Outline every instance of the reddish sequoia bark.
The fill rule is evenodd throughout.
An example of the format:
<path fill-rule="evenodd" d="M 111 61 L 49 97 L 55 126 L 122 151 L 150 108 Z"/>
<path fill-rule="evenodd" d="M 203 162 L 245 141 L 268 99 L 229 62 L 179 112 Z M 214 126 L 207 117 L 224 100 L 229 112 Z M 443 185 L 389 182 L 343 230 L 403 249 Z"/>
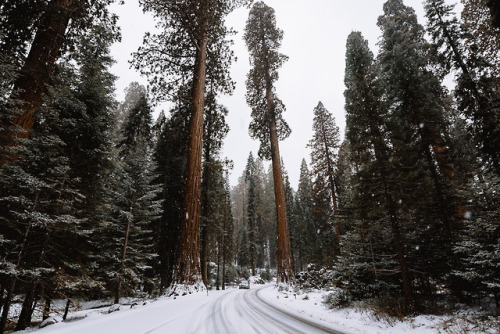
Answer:
<path fill-rule="evenodd" d="M 193 108 L 190 123 L 190 134 L 185 183 L 185 188 L 183 206 L 183 219 L 181 223 L 181 231 L 178 249 L 177 260 L 174 270 L 170 294 L 175 294 L 177 285 L 201 287 L 204 286 L 202 279 L 200 259 L 200 218 L 202 153 L 203 133 L 204 103 L 205 97 L 206 63 L 207 35 L 205 35 L 200 42 L 197 51 L 195 63 L 195 69 L 193 93 Z"/>
<path fill-rule="evenodd" d="M 38 108 L 42 101 L 42 96 L 46 85 L 52 72 L 56 60 L 64 40 L 65 32 L 68 26 L 71 15 L 71 7 L 74 0 L 53 0 L 42 17 L 36 34 L 32 44 L 27 58 L 14 85 L 13 90 L 14 97 L 21 102 L 20 108 L 21 110 L 19 117 L 13 121 L 14 125 L 20 126 L 23 131 L 15 134 L 11 133 L 0 134 L 7 138 L 8 147 L 13 145 L 14 136 L 27 138 L 29 136 L 29 132 L 32 128 L 34 123 L 34 110 Z M 4 160 L 0 160 L 0 165 L 6 162 Z"/>
<path fill-rule="evenodd" d="M 270 140 L 273 172 L 275 199 L 277 219 L 278 252 L 277 275 L 277 283 L 281 282 L 291 284 L 295 283 L 295 278 L 293 270 L 293 263 L 292 259 L 287 216 L 286 211 L 286 203 L 283 179 L 276 124 L 275 118 L 273 114 L 273 99 L 272 90 L 270 86 L 270 80 L 268 79 L 268 84 L 266 90 L 266 106 L 268 115 L 270 115 L 269 120 Z"/>

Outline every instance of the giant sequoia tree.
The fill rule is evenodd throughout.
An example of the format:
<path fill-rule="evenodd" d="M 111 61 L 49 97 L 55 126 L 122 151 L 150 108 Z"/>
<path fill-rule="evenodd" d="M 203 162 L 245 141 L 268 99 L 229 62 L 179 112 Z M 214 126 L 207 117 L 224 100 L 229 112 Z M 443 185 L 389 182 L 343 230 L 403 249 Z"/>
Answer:
<path fill-rule="evenodd" d="M 196 290 L 204 289 L 201 272 L 200 257 L 201 176 L 202 162 L 203 131 L 206 81 L 209 80 L 211 89 L 215 92 L 230 92 L 233 88 L 227 71 L 232 58 L 226 38 L 229 32 L 224 23 L 224 19 L 232 10 L 247 1 L 241 0 L 224 1 L 220 0 L 161 1 L 155 0 L 143 0 L 142 5 L 145 10 L 152 12 L 158 20 L 157 28 L 161 31 L 156 35 L 146 34 L 143 45 L 135 54 L 134 62 L 136 67 L 150 79 L 153 94 L 159 99 L 171 99 L 172 94 L 180 84 L 192 83 L 192 91 L 190 99 L 192 106 L 189 133 L 189 139 L 182 218 L 177 263 L 174 268 L 173 281 L 169 293 L 175 293 L 179 289 L 192 286 Z"/>
<path fill-rule="evenodd" d="M 272 159 L 275 199 L 277 215 L 278 247 L 278 282 L 293 283 L 294 279 L 289 236 L 288 222 L 286 210 L 285 195 L 278 141 L 284 139 L 290 134 L 290 130 L 282 116 L 285 106 L 275 93 L 274 84 L 278 78 L 278 69 L 288 57 L 278 52 L 284 33 L 276 27 L 274 10 L 262 2 L 257 2 L 252 8 L 246 25 L 244 38 L 250 54 L 250 60 L 252 67 L 247 78 L 247 102 L 252 109 L 253 120 L 250 125 L 250 133 L 253 138 L 259 139 L 261 143 L 258 155 L 267 159 Z"/>

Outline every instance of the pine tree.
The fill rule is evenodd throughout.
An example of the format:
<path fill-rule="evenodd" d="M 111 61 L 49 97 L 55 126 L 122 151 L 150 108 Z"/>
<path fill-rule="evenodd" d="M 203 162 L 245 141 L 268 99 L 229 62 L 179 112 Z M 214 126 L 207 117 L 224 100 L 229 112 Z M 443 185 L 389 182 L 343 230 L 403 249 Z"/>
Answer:
<path fill-rule="evenodd" d="M 314 179 L 316 186 L 316 191 L 326 191 L 330 193 L 333 209 L 333 216 L 337 239 L 337 244 L 339 255 L 342 255 L 340 222 L 338 218 L 338 208 L 335 174 L 337 169 L 336 164 L 337 152 L 340 145 L 339 130 L 331 113 L 328 112 L 320 101 L 314 111 L 314 116 L 313 127 L 314 135 L 308 146 L 311 147 L 311 157 Z M 320 184 L 327 186 L 329 189 L 322 190 L 318 188 Z"/>
<path fill-rule="evenodd" d="M 111 209 L 113 213 L 113 220 L 108 229 L 113 234 L 108 239 L 116 241 L 116 245 L 110 250 L 113 259 L 119 259 L 118 267 L 110 268 L 110 273 L 115 276 L 115 303 L 119 303 L 123 290 L 123 282 L 127 285 L 129 291 L 140 285 L 152 287 L 150 268 L 156 256 L 153 240 L 153 222 L 159 218 L 161 202 L 158 198 L 161 185 L 153 183 L 159 179 L 155 173 L 157 169 L 151 158 L 152 147 L 151 118 L 152 110 L 144 94 L 141 94 L 136 104 L 129 111 L 122 130 L 122 139 L 118 146 L 120 159 L 118 168 L 116 172 L 118 179 L 113 190 L 112 198 L 114 199 Z"/>
<path fill-rule="evenodd" d="M 274 10 L 262 2 L 258 2 L 253 5 L 246 25 L 244 39 L 249 50 L 252 68 L 247 77 L 247 103 L 251 106 L 253 119 L 250 125 L 250 133 L 252 137 L 260 140 L 261 144 L 258 155 L 267 159 L 272 159 L 278 235 L 278 282 L 293 284 L 294 278 L 291 254 L 282 170 L 278 144 L 278 140 L 286 138 L 291 131 L 282 116 L 285 107 L 274 91 L 274 84 L 278 78 L 277 70 L 287 58 L 278 52 L 284 33 L 276 27 Z"/>
<path fill-rule="evenodd" d="M 118 143 L 122 140 L 121 136 L 121 132 L 126 119 L 128 116 L 128 114 L 133 107 L 137 105 L 138 102 L 141 97 L 146 95 L 146 88 L 138 83 L 133 81 L 125 90 L 125 97 L 123 102 L 119 104 L 116 114 L 116 132 L 113 137 L 118 139 Z"/>
<path fill-rule="evenodd" d="M 310 173 L 305 159 L 303 159 L 301 164 L 300 171 L 299 183 L 295 198 L 295 206 L 294 228 L 291 227 L 291 242 L 294 253 L 295 271 L 303 271 L 306 265 L 312 263 L 321 264 L 322 260 L 319 254 L 318 240 L 323 238 L 318 234 L 316 225 L 312 215 L 313 206 L 312 197 L 312 182 Z"/>
<path fill-rule="evenodd" d="M 33 310 L 31 306 L 36 300 L 36 292 L 42 288 L 44 300 L 49 301 L 55 293 L 64 294 L 82 292 L 85 288 L 90 289 L 97 284 L 90 279 L 81 284 L 89 273 L 82 263 L 77 263 L 76 259 L 85 260 L 87 254 L 74 245 L 82 245 L 82 240 L 87 237 L 82 219 L 77 217 L 78 207 L 83 197 L 79 190 L 80 180 L 72 175 L 67 149 L 69 145 L 60 139 L 67 130 L 67 124 L 74 121 L 62 112 L 61 104 L 72 105 L 72 92 L 66 87 L 74 85 L 74 71 L 64 71 L 61 67 L 57 80 L 53 80 L 43 103 L 38 111 L 31 138 L 23 140 L 25 151 L 14 161 L 9 162 L 2 166 L 1 183 L 3 197 L 0 200 L 8 210 L 2 213 L 2 234 L 13 236 L 12 241 L 21 246 L 2 253 L 2 257 L 8 260 L 12 268 L 8 292 L 9 296 L 17 289 L 26 293 L 16 329 L 24 329 L 30 325 Z M 1 327 L 2 331 L 9 308 L 10 299 L 8 295 L 4 306 Z M 22 283 L 18 284 L 20 278 Z"/>

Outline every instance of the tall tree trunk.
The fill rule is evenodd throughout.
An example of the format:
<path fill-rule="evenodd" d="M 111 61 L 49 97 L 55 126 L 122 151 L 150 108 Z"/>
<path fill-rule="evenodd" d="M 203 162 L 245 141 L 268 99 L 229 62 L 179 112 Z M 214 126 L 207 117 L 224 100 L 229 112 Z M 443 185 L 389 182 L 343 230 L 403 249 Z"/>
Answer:
<path fill-rule="evenodd" d="M 34 114 L 34 110 L 38 108 L 42 101 L 42 96 L 46 85 L 53 70 L 54 65 L 64 40 L 65 33 L 68 26 L 71 15 L 71 8 L 74 0 L 55 0 L 51 1 L 42 17 L 28 55 L 19 75 L 14 84 L 13 91 L 14 97 L 21 102 L 20 109 L 21 109 L 20 116 L 12 122 L 20 127 L 24 130 L 19 133 L 8 132 L 0 135 L 7 137 L 8 146 L 14 146 L 14 136 L 27 138 L 29 136 L 29 132 L 32 128 L 35 120 Z M 0 160 L 0 165 L 6 162 L 4 160 Z"/>
<path fill-rule="evenodd" d="M 275 122 L 273 118 L 270 122 L 270 130 L 271 144 L 274 185 L 277 220 L 278 252 L 277 275 L 277 282 L 293 284 L 295 280 L 293 269 L 288 223 L 286 209 L 285 195 L 281 163 L 278 144 L 278 140 Z"/>
<path fill-rule="evenodd" d="M 186 173 L 186 179 L 183 206 L 183 213 L 177 258 L 177 262 L 174 268 L 173 279 L 169 293 L 174 294 L 178 286 L 193 286 L 197 289 L 203 289 L 204 286 L 201 274 L 200 257 L 200 225 L 201 177 L 201 168 L 203 136 L 204 101 L 205 97 L 206 63 L 207 37 L 205 33 L 198 46 L 195 64 L 193 95 L 193 108 L 190 123 L 190 133 L 188 153 Z"/>
<path fill-rule="evenodd" d="M 277 283 L 283 282 L 284 283 L 293 284 L 295 281 L 291 251 L 288 222 L 286 210 L 286 203 L 284 185 L 282 173 L 281 159 L 280 157 L 278 139 L 276 123 L 274 115 L 273 96 L 272 90 L 270 86 L 270 81 L 268 78 L 266 88 L 266 106 L 269 117 L 269 124 L 271 151 L 274 185 L 275 200 L 277 219 L 278 253 L 277 274 Z"/>
<path fill-rule="evenodd" d="M 71 304 L 72 303 L 71 298 L 68 297 L 66 304 L 65 309 L 63 316 L 63 321 L 65 321 L 67 317 L 69 310 L 69 308 Z"/>
<path fill-rule="evenodd" d="M 129 233 L 130 235 L 131 220 L 127 218 L 127 223 L 125 237 L 123 246 L 121 259 L 120 270 L 118 277 L 117 287 L 116 287 L 114 304 L 118 304 L 120 302 L 121 292 L 121 288 L 125 269 L 125 265 L 126 253 L 128 245 Z M 131 215 L 133 208 L 131 203 L 130 209 L 129 210 Z"/>

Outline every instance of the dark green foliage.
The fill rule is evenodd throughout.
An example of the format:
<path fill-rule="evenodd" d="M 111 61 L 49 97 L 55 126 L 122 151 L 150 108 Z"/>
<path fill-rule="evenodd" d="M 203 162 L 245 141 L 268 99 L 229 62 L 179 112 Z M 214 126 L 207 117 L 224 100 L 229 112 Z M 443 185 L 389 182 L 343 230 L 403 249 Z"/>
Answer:
<path fill-rule="evenodd" d="M 498 93 L 500 85 L 498 67 L 499 63 L 498 50 L 500 40 L 497 31 L 488 24 L 489 18 L 485 10 L 485 1 L 466 1 L 462 16 L 464 20 L 458 21 L 453 11 L 454 6 L 445 4 L 443 0 L 428 0 L 425 5 L 428 22 L 428 29 L 432 36 L 434 45 L 437 50 L 439 64 L 443 69 L 444 75 L 453 70 L 458 84 L 454 92 L 458 105 L 458 109 L 470 120 L 469 129 L 484 159 L 499 173 L 500 169 L 499 163 L 500 159 L 499 146 L 500 131 L 498 126 L 499 122 L 499 102 Z"/>
<path fill-rule="evenodd" d="M 178 242 L 179 234 L 179 224 L 182 218 L 182 205 L 184 186 L 184 181 L 187 151 L 189 120 L 189 116 L 191 112 L 191 108 L 188 97 L 189 93 L 189 88 L 185 87 L 179 90 L 179 96 L 175 105 L 171 111 L 170 119 L 168 118 L 162 128 L 156 144 L 154 155 L 154 159 L 158 167 L 159 182 L 163 184 L 163 190 L 161 196 L 164 200 L 162 210 L 163 214 L 158 223 L 156 234 L 157 238 L 155 242 L 158 246 L 159 262 L 157 270 L 161 278 L 161 287 L 164 288 L 170 284 L 171 274 L 175 260 L 175 254 Z"/>
<path fill-rule="evenodd" d="M 322 258 L 321 262 L 328 266 L 333 265 L 336 255 L 341 255 L 341 235 L 340 218 L 338 214 L 338 207 L 339 205 L 337 183 L 337 175 L 339 171 L 337 164 L 337 160 L 338 150 L 340 146 L 339 129 L 332 114 L 319 102 L 314 110 L 313 129 L 313 137 L 307 146 L 311 148 L 311 169 L 314 205 L 313 209 L 313 213 L 315 220 L 315 225 L 318 230 L 318 240 L 321 247 Z"/>
<path fill-rule="evenodd" d="M 461 234 L 454 247 L 454 252 L 459 258 L 459 263 L 452 273 L 466 283 L 461 292 L 465 295 L 466 300 L 478 302 L 489 295 L 493 296 L 496 303 L 496 308 L 500 307 L 500 292 L 499 269 L 500 259 L 499 255 L 500 243 L 500 227 L 498 223 L 500 216 L 498 190 L 500 186 L 500 180 L 494 172 L 490 171 L 484 174 L 479 180 L 473 179 L 464 187 L 467 194 L 471 196 L 464 217 L 464 226 Z"/>
<path fill-rule="evenodd" d="M 252 68 L 248 74 L 246 84 L 247 88 L 246 99 L 248 104 L 252 109 L 252 121 L 249 127 L 250 137 L 260 140 L 259 157 L 266 159 L 271 159 L 271 149 L 269 125 L 271 120 L 275 121 L 278 140 L 283 140 L 289 136 L 291 131 L 282 114 L 286 109 L 274 90 L 274 83 L 279 79 L 278 70 L 289 57 L 278 52 L 283 36 L 283 31 L 277 28 L 274 10 L 262 2 L 258 2 L 253 5 L 246 25 L 244 38 L 250 53 Z"/>
<path fill-rule="evenodd" d="M 229 128 L 225 120 L 228 110 L 217 102 L 217 97 L 211 92 L 207 94 L 205 108 L 204 129 L 203 152 L 202 192 L 201 235 L 201 249 L 200 253 L 201 259 L 202 274 L 205 284 L 209 281 L 207 276 L 209 272 L 207 265 L 210 253 L 209 249 L 216 241 L 217 226 L 220 222 L 216 217 L 219 213 L 213 210 L 219 204 L 220 196 L 210 195 L 220 193 L 222 190 L 219 178 L 223 177 L 217 173 L 224 173 L 220 168 L 221 161 L 219 157 L 223 142 L 229 130 Z"/>
<path fill-rule="evenodd" d="M 107 252 L 110 261 L 106 267 L 107 280 L 115 289 L 115 302 L 119 302 L 120 295 L 131 294 L 141 285 L 151 293 L 154 287 L 152 266 L 156 261 L 155 246 L 153 234 L 153 223 L 161 216 L 161 201 L 159 197 L 161 186 L 158 182 L 157 168 L 152 159 L 152 150 L 151 109 L 145 95 L 141 94 L 135 105 L 126 112 L 127 116 L 122 128 L 118 154 L 120 158 L 115 169 L 113 181 L 109 188 L 111 200 L 109 207 L 110 219 L 104 226 L 108 241 Z"/>
<path fill-rule="evenodd" d="M 148 77 L 154 97 L 160 100 L 174 100 L 178 87 L 193 81 L 193 74 L 197 49 L 204 36 L 208 37 L 207 50 L 207 85 L 214 92 L 223 92 L 230 93 L 233 89 L 233 84 L 229 77 L 228 68 L 233 59 L 233 55 L 229 48 L 231 43 L 227 38 L 233 32 L 224 25 L 224 18 L 234 9 L 248 1 L 240 0 L 223 1 L 219 0 L 199 0 L 183 1 L 169 0 L 165 1 L 149 0 L 140 1 L 145 11 L 149 11 L 158 19 L 157 26 L 160 33 L 156 34 L 146 33 L 144 39 L 144 46 L 140 47 L 134 55 L 134 66 Z"/>
<path fill-rule="evenodd" d="M 311 176 L 305 158 L 300 166 L 300 175 L 298 189 L 295 195 L 293 205 L 293 215 L 290 219 L 290 228 L 291 242 L 296 272 L 303 271 L 311 263 L 322 263 L 322 259 L 319 254 L 321 242 L 323 238 L 322 234 L 318 233 L 316 222 L 313 217 L 312 184 Z"/>
<path fill-rule="evenodd" d="M 51 6 L 55 1 L 43 0 L 4 0 L 0 5 L 0 30 L 4 35 L 0 42 L 0 49 L 7 52 L 10 59 L 18 70 L 22 65 L 29 51 L 31 42 L 38 29 L 44 14 L 54 10 Z M 83 35 L 95 34 L 94 27 L 101 25 L 109 27 L 109 30 L 113 36 L 113 42 L 120 39 L 118 24 L 116 24 L 118 19 L 116 15 L 110 13 L 107 7 L 116 0 L 99 0 L 90 2 L 75 2 L 71 8 L 72 18 L 65 40 L 65 50 L 69 51 L 70 57 L 75 50 Z"/>

